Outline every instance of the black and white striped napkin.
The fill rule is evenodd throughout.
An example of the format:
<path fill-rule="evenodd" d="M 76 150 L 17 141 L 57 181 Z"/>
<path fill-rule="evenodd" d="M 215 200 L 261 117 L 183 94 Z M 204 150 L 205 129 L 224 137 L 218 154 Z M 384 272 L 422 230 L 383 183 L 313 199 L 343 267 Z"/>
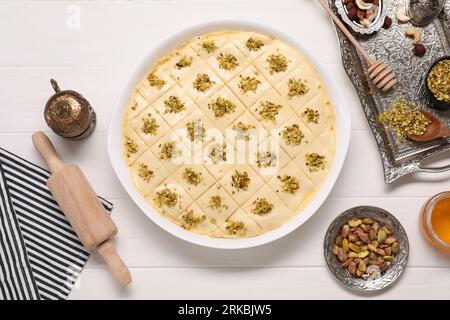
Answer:
<path fill-rule="evenodd" d="M 48 171 L 0 148 L 0 296 L 0 300 L 58 300 L 67 298 L 90 255 L 84 248 L 47 188 L 46 183 L 50 175 Z M 110 212 L 113 207 L 112 203 L 104 199 L 100 198 L 106 210 Z"/>

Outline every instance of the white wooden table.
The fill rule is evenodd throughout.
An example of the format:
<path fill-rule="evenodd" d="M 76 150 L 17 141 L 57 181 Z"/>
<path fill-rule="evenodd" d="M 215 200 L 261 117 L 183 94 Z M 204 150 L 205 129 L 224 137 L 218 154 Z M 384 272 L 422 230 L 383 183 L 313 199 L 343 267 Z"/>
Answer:
<path fill-rule="evenodd" d="M 324 233 L 333 218 L 347 208 L 363 204 L 381 206 L 397 216 L 408 232 L 411 250 L 408 268 L 398 284 L 381 294 L 367 298 L 450 298 L 450 258 L 441 256 L 428 245 L 420 234 L 418 219 L 419 209 L 427 197 L 449 188 L 449 174 L 409 176 L 390 186 L 384 183 L 378 151 L 354 90 L 341 65 L 335 33 L 330 22 L 314 0 L 186 0 L 110 1 L 0 1 L 0 145 L 39 164 L 45 165 L 32 147 L 30 134 L 36 130 L 48 131 L 42 115 L 44 104 L 52 92 L 49 79 L 53 77 L 59 81 L 60 87 L 78 90 L 88 98 L 98 114 L 98 126 L 93 136 L 83 142 L 69 142 L 51 135 L 64 160 L 80 164 L 98 192 L 115 203 L 113 217 L 120 230 L 117 240 L 119 251 L 130 268 L 134 278 L 133 284 L 125 289 L 118 288 L 100 259 L 95 254 L 89 261 L 76 288 L 70 296 L 74 299 L 104 298 L 127 299 L 137 298 L 188 299 L 223 298 L 312 299 L 316 298 L 345 299 L 362 297 L 345 289 L 335 282 L 324 263 L 322 246 Z M 106 148 L 106 131 L 113 109 L 134 67 L 157 42 L 187 26 L 216 19 L 243 19 L 269 25 L 298 39 L 314 53 L 339 85 L 351 108 L 352 120 L 352 141 L 345 166 L 333 192 L 321 209 L 301 228 L 277 242 L 259 248 L 232 252 L 207 249 L 186 243 L 165 232 L 145 217 L 127 196 L 115 176 L 108 159 Z M 78 25 L 76 15 L 78 10 L 81 18 Z"/>

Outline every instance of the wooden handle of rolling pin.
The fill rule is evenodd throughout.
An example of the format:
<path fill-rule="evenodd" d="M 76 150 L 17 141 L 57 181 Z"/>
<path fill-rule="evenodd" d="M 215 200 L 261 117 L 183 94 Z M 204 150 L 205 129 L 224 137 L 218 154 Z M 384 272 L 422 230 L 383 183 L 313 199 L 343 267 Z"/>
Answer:
<path fill-rule="evenodd" d="M 52 143 L 48 137 L 43 132 L 39 131 L 32 135 L 32 140 L 34 145 L 39 152 L 45 160 L 51 172 L 54 173 L 64 168 L 65 164 L 59 157 Z"/>
<path fill-rule="evenodd" d="M 123 286 L 128 285 L 132 280 L 131 275 L 127 267 L 117 253 L 112 239 L 109 239 L 97 247 L 97 250 L 102 257 L 106 262 L 111 272 L 118 283 Z"/>

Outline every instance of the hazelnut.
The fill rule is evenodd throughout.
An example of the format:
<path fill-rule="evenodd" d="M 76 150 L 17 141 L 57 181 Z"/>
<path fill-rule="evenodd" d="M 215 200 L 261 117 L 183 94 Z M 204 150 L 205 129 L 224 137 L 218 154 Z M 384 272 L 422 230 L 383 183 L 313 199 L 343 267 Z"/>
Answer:
<path fill-rule="evenodd" d="M 352 3 L 348 3 L 346 6 L 348 12 L 351 8 L 353 8 L 356 6 Z"/>
<path fill-rule="evenodd" d="M 350 20 L 356 20 L 357 18 L 357 11 L 358 11 L 357 9 L 353 7 L 354 8 L 351 8 L 348 12 L 348 16 Z"/>
<path fill-rule="evenodd" d="M 379 0 L 374 0 L 372 3 L 374 4 L 372 5 L 379 6 Z"/>
<path fill-rule="evenodd" d="M 387 29 L 391 27 L 389 26 L 391 26 L 393 21 L 390 17 L 386 16 L 384 21 L 383 28 Z"/>
<path fill-rule="evenodd" d="M 343 0 L 343 4 L 346 5 L 352 3 L 352 0 Z"/>
<path fill-rule="evenodd" d="M 416 44 L 414 47 L 414 54 L 417 56 L 421 57 L 425 55 L 426 51 L 426 49 L 424 45 L 422 44 Z"/>

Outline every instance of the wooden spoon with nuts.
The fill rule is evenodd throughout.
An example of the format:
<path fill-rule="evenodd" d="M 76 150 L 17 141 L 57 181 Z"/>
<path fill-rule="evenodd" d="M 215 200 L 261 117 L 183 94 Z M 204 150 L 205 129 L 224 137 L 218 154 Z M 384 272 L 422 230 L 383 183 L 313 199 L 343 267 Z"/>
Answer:
<path fill-rule="evenodd" d="M 377 88 L 383 92 L 390 90 L 397 82 L 396 76 L 390 68 L 382 62 L 373 60 L 371 59 L 366 51 L 343 24 L 326 3 L 322 0 L 318 0 L 321 5 L 328 14 L 339 28 L 343 32 L 350 42 L 354 45 L 357 50 L 364 58 L 368 62 L 369 66 L 368 71 L 370 78 Z"/>
<path fill-rule="evenodd" d="M 427 128 L 426 132 L 420 136 L 412 135 L 408 135 L 408 138 L 415 141 L 422 142 L 430 141 L 439 138 L 446 137 L 450 137 L 450 128 L 437 119 L 434 115 L 424 110 L 419 110 L 425 117 L 431 121 L 431 124 Z"/>

